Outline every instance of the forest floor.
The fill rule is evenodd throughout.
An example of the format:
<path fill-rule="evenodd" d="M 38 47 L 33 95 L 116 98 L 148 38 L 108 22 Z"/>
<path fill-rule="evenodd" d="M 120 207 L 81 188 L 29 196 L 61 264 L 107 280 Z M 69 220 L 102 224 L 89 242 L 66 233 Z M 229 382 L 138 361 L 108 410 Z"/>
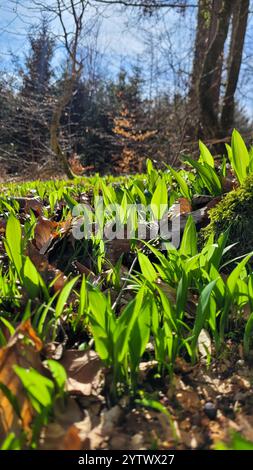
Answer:
<path fill-rule="evenodd" d="M 70 212 L 76 202 L 90 201 L 97 186 L 109 198 L 119 190 L 120 198 L 128 191 L 138 195 L 134 178 L 116 180 L 85 179 L 72 182 L 60 181 L 12 183 L 0 185 L 0 318 L 1 322 L 0 383 L 4 384 L 0 390 L 0 443 L 5 448 L 72 449 L 192 449 L 253 448 L 253 363 L 251 354 L 246 359 L 243 347 L 245 321 L 230 319 L 232 325 L 218 354 L 206 323 L 201 330 L 204 346 L 199 342 L 197 360 L 191 360 L 186 350 L 174 357 L 173 372 L 165 367 L 169 359 L 165 353 L 162 373 L 159 364 L 154 331 L 148 330 L 144 349 L 140 354 L 136 382 L 130 386 L 123 379 L 116 395 L 112 393 L 114 362 L 104 358 L 91 318 L 93 291 L 97 296 L 97 309 L 103 309 L 103 299 L 109 299 L 115 307 L 116 324 L 136 296 L 139 284 L 156 284 L 149 279 L 151 267 L 146 273 L 140 262 L 131 273 L 132 262 L 139 248 L 133 247 L 128 240 L 109 244 L 105 253 L 100 254 L 97 243 L 79 244 L 73 238 L 71 230 L 74 219 Z M 194 286 L 188 286 L 192 303 L 186 330 L 193 334 L 195 317 L 198 306 L 198 295 Z M 45 398 L 38 397 L 21 374 L 24 369 L 38 371 L 36 386 L 45 392 Z M 194 214 L 194 207 L 181 197 L 184 213 Z M 50 360 L 62 365 L 67 376 L 50 364 Z M 176 296 L 173 300 L 168 296 L 172 308 L 176 308 Z M 151 255 L 152 266 L 162 275 Z M 143 175 L 138 187 L 144 192 Z M 116 188 L 115 192 L 108 193 L 106 187 Z M 207 210 L 201 222 L 206 226 Z M 17 376 L 16 364 L 23 368 Z M 87 290 L 88 301 L 82 289 L 83 285 Z M 22 237 L 18 246 L 18 230 Z M 67 287 L 75 279 L 70 292 Z M 146 290 L 143 298 L 151 294 Z M 59 376 L 65 378 L 63 386 Z M 204 206 L 208 199 L 202 197 Z M 175 289 L 172 285 L 168 282 L 169 289 Z M 156 185 L 152 182 L 154 195 Z M 242 315 L 247 313 L 247 304 Z M 225 281 L 227 274 L 221 273 Z"/>

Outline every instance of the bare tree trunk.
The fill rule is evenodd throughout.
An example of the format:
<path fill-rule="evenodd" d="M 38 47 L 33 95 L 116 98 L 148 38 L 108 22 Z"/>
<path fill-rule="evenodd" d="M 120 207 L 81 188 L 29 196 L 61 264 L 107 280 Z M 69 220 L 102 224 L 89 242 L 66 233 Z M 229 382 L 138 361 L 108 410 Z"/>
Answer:
<path fill-rule="evenodd" d="M 228 61 L 228 68 L 226 88 L 223 104 L 221 119 L 221 125 L 224 136 L 231 131 L 233 126 L 234 118 L 235 99 L 234 98 L 238 81 L 241 64 L 244 44 L 249 12 L 249 0 L 236 0 L 236 2 L 233 11 L 233 16 L 231 40 Z"/>
<path fill-rule="evenodd" d="M 51 123 L 50 128 L 50 147 L 56 158 L 58 162 L 62 167 L 68 177 L 71 179 L 75 176 L 74 175 L 69 165 L 67 156 L 62 149 L 59 142 L 59 138 L 60 122 L 63 111 L 70 101 L 72 96 L 73 90 L 73 80 L 70 76 L 70 78 L 66 78 L 62 95 L 56 103 L 55 108 L 53 111 Z"/>
<path fill-rule="evenodd" d="M 212 84 L 211 87 L 210 92 L 212 95 L 213 105 L 215 113 L 218 115 L 219 111 L 219 106 L 220 94 L 222 74 L 223 62 L 224 56 L 223 49 L 217 61 L 215 69 L 213 72 Z M 207 51 L 217 31 L 219 16 L 219 12 L 221 11 L 222 7 L 223 0 L 212 0 L 212 17 L 210 26 L 208 46 Z"/>
<path fill-rule="evenodd" d="M 191 85 L 189 95 L 190 101 L 192 101 L 193 108 L 195 106 L 198 99 L 198 82 L 200 78 L 204 60 L 205 54 L 209 44 L 210 20 L 212 12 L 212 0 L 199 0 L 198 12 L 197 23 L 197 30 L 195 42 L 195 50 L 194 54 L 192 74 L 191 79 Z"/>
<path fill-rule="evenodd" d="M 61 148 L 59 140 L 59 134 L 61 126 L 60 122 L 63 111 L 70 101 L 74 90 L 74 85 L 79 77 L 82 69 L 82 60 L 78 60 L 78 50 L 83 29 L 83 18 L 87 3 L 82 0 L 80 3 L 70 0 L 67 10 L 71 16 L 73 21 L 73 30 L 71 33 L 67 31 L 67 24 L 65 21 L 64 13 L 66 10 L 66 6 L 64 0 L 57 0 L 54 12 L 58 17 L 62 28 L 64 44 L 68 57 L 68 66 L 70 70 L 67 69 L 63 92 L 56 103 L 52 118 L 50 129 L 50 143 L 51 149 L 60 164 L 69 178 L 75 177 L 69 165 L 67 156 Z"/>
<path fill-rule="evenodd" d="M 207 137 L 214 136 L 219 136 L 220 132 L 217 109 L 213 100 L 213 88 L 215 74 L 219 65 L 219 61 L 224 49 L 224 45 L 228 34 L 231 13 L 234 2 L 233 0 L 223 0 L 220 10 L 219 9 L 216 29 L 205 56 L 201 77 L 199 83 L 199 94 L 200 110 L 201 128 L 200 130 L 201 134 Z"/>
<path fill-rule="evenodd" d="M 199 92 L 201 80 L 203 76 L 203 69 L 207 53 L 213 40 L 217 33 L 220 12 L 222 8 L 223 0 L 199 0 L 197 26 L 197 31 L 195 43 L 195 49 L 191 81 L 191 85 L 189 95 L 189 114 L 192 128 L 190 132 L 191 138 L 199 136 L 199 130 L 201 126 L 201 113 L 200 92 Z M 219 56 L 212 72 L 210 90 L 210 100 L 212 100 L 214 113 L 218 116 L 219 108 L 220 89 L 221 83 L 223 60 L 223 49 Z"/>

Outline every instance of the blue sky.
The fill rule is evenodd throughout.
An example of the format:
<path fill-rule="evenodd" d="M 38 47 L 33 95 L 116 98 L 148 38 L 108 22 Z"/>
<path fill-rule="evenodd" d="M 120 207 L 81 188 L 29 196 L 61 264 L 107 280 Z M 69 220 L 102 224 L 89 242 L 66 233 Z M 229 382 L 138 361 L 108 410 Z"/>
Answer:
<path fill-rule="evenodd" d="M 6 68 L 11 68 L 11 59 L 10 52 L 22 58 L 27 49 L 27 42 L 26 33 L 30 26 L 39 22 L 39 16 L 34 10 L 30 11 L 25 8 L 31 5 L 30 0 L 24 0 L 20 3 L 26 7 L 19 5 L 17 9 L 15 7 L 15 1 L 6 1 L 0 0 L 0 55 L 2 63 Z M 99 47 L 115 58 L 116 63 L 111 65 L 117 67 L 119 62 L 125 57 L 133 58 L 143 53 L 144 48 L 144 44 L 137 30 L 126 31 L 125 23 L 126 17 L 119 10 L 110 8 L 103 8 L 101 11 L 101 22 Z M 60 33 L 61 29 L 58 21 L 52 21 L 51 26 L 56 34 Z M 87 15 L 94 16 L 94 9 L 90 10 Z M 71 28 L 71 19 L 66 18 L 69 28 Z"/>
<path fill-rule="evenodd" d="M 178 15 L 174 10 L 166 13 L 162 12 L 159 22 L 149 21 L 142 23 L 141 28 L 131 20 L 131 15 L 127 15 L 119 9 L 111 6 L 100 9 L 101 19 L 100 33 L 98 43 L 99 48 L 104 54 L 104 64 L 109 72 L 113 75 L 117 72 L 120 66 L 124 66 L 128 70 L 130 65 L 138 62 L 147 77 L 150 72 L 150 65 L 151 55 L 147 58 L 143 53 L 147 47 L 147 38 L 152 36 L 154 47 L 154 60 L 159 74 L 160 86 L 172 94 L 183 89 L 189 79 L 191 63 L 190 46 L 194 38 L 194 28 L 190 29 L 190 15 L 194 25 L 196 9 L 189 11 L 185 17 Z M 13 68 L 10 51 L 22 61 L 27 50 L 27 31 L 31 25 L 39 22 L 38 12 L 31 8 L 32 0 L 0 0 L 0 52 L 1 68 L 10 73 Z M 246 109 L 249 116 L 253 117 L 253 33 L 251 17 L 246 40 L 245 55 L 247 59 L 247 66 L 242 68 L 238 93 L 238 98 Z M 183 70 L 181 76 L 176 84 L 173 74 L 173 67 Z M 51 26 L 55 34 L 60 33 L 60 24 L 56 21 L 52 21 Z M 62 53 L 59 47 L 56 57 L 56 65 L 62 61 Z M 96 12 L 93 7 L 85 14 L 92 17 Z M 175 55 L 167 53 L 168 45 L 174 50 Z M 66 17 L 67 24 L 71 29 L 71 19 Z M 50 5 L 53 1 L 47 0 Z"/>

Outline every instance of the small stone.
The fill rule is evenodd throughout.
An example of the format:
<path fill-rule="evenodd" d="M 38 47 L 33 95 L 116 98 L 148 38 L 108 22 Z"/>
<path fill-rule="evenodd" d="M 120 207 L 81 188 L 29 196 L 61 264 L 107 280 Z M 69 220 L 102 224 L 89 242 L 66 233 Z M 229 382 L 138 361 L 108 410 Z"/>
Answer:
<path fill-rule="evenodd" d="M 215 420 L 217 415 L 217 409 L 215 405 L 211 402 L 206 402 L 204 406 L 204 411 L 206 415 L 207 415 L 210 420 Z"/>
<path fill-rule="evenodd" d="M 245 365 L 245 361 L 242 359 L 240 359 L 236 362 L 236 366 L 239 367 L 243 367 Z"/>

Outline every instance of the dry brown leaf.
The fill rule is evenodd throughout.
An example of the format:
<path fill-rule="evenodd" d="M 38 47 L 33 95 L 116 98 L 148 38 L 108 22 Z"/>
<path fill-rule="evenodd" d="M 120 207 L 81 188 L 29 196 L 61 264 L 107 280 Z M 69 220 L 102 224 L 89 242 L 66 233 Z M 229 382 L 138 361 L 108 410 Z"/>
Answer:
<path fill-rule="evenodd" d="M 6 220 L 4 219 L 0 219 L 0 234 L 3 233 L 3 234 L 5 233 L 6 225 Z"/>
<path fill-rule="evenodd" d="M 22 208 L 24 212 L 29 213 L 31 209 L 32 210 L 36 216 L 42 216 L 43 210 L 43 204 L 41 200 L 36 198 L 24 198 L 24 205 Z"/>
<path fill-rule="evenodd" d="M 114 434 L 116 427 L 124 415 L 121 408 L 118 404 L 110 409 L 103 412 L 100 416 L 100 421 L 99 425 L 95 427 L 89 432 L 88 436 L 90 449 L 95 450 L 101 448 L 105 442 L 107 442 L 110 437 Z M 82 424 L 79 423 L 78 427 Z"/>
<path fill-rule="evenodd" d="M 67 429 L 59 423 L 55 422 L 56 423 L 50 423 L 44 430 L 42 434 L 39 446 L 39 450 L 80 450 L 83 448 L 83 444 L 79 436 L 79 432 L 74 424 Z"/>
<path fill-rule="evenodd" d="M 11 200 L 16 201 L 18 202 L 21 214 L 22 213 L 29 213 L 31 209 L 37 217 L 42 215 L 43 211 L 43 202 L 37 197 L 12 197 Z"/>
<path fill-rule="evenodd" d="M 57 269 L 53 268 L 53 266 L 49 265 L 49 268 L 50 272 L 53 272 L 54 276 L 53 286 L 54 292 L 57 292 L 62 290 L 67 280 L 67 276 L 64 275 L 64 273 Z"/>
<path fill-rule="evenodd" d="M 116 239 L 116 238 L 112 240 L 107 242 L 105 246 L 106 248 L 106 257 L 110 262 L 113 265 L 115 265 L 122 254 L 130 252 L 130 248 L 131 242 L 129 239 Z"/>
<path fill-rule="evenodd" d="M 36 248 L 35 241 L 34 242 L 29 242 L 27 248 L 27 254 L 39 272 L 42 273 L 47 271 L 49 264 L 48 265 L 48 260 L 46 255 L 40 253 L 38 249 Z"/>
<path fill-rule="evenodd" d="M 67 373 L 68 378 L 67 381 L 67 389 L 71 394 L 75 394 L 87 396 L 94 395 L 98 395 L 101 391 L 103 384 L 103 364 L 96 352 L 90 351 L 66 350 L 63 355 L 63 357 L 60 361 Z"/>
<path fill-rule="evenodd" d="M 34 235 L 34 242 L 36 246 L 36 248 L 41 252 L 39 253 L 44 254 L 48 248 L 53 239 L 57 237 L 58 235 L 56 231 L 58 224 L 43 217 L 39 217 L 35 228 Z"/>
<path fill-rule="evenodd" d="M 184 214 L 188 213 L 192 211 L 192 206 L 189 200 L 185 198 L 181 197 L 183 198 L 179 198 L 177 202 L 180 204 L 180 214 Z"/>
<path fill-rule="evenodd" d="M 20 407 L 22 420 L 17 416 L 11 404 L 0 389 L 0 441 L 4 439 L 8 433 L 13 432 L 17 435 L 20 433 L 22 428 L 29 431 L 30 424 L 33 416 L 33 410 L 25 394 L 21 383 L 18 377 L 13 370 L 13 365 L 18 365 L 22 367 L 32 367 L 39 371 L 43 370 L 38 352 L 42 349 L 42 343 L 32 328 L 29 319 L 21 324 L 4 348 L 0 349 L 0 382 L 7 386 L 14 396 L 17 397 Z"/>
<path fill-rule="evenodd" d="M 185 361 L 185 359 L 181 357 L 177 357 L 175 363 L 175 372 L 178 373 L 184 374 L 188 374 L 193 371 L 194 367 L 189 363 Z"/>
<path fill-rule="evenodd" d="M 100 277 L 95 275 L 91 270 L 84 265 L 78 261 L 74 261 L 76 262 L 74 263 L 80 274 L 84 274 L 90 281 L 95 283 L 99 282 L 100 278 Z"/>
<path fill-rule="evenodd" d="M 53 282 L 53 289 L 55 293 L 62 290 L 64 286 L 67 279 L 63 272 L 53 266 L 53 265 L 49 264 L 48 260 L 47 255 L 40 253 L 33 243 L 29 242 L 27 249 L 27 254 L 35 266 L 46 282 L 47 284 Z"/>
<path fill-rule="evenodd" d="M 56 403 L 54 410 L 54 422 L 45 427 L 41 435 L 39 446 L 39 450 L 80 450 L 82 441 L 79 436 L 79 431 L 75 424 L 83 419 L 83 414 L 74 399 L 69 397 L 63 408 L 62 405 Z"/>

